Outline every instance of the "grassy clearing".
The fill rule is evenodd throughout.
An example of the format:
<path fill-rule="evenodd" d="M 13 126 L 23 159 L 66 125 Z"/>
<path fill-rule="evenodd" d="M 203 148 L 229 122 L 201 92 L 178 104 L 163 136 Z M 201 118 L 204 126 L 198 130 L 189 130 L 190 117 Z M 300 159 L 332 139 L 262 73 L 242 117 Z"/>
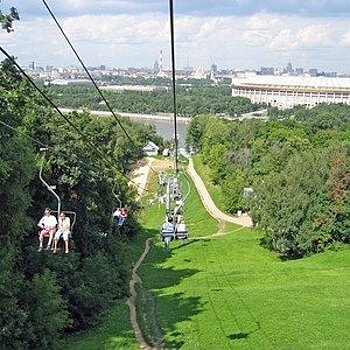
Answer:
<path fill-rule="evenodd" d="M 137 343 L 132 329 L 129 317 L 129 311 L 127 306 L 124 301 L 119 301 L 107 316 L 105 316 L 101 323 L 96 329 L 68 338 L 65 343 L 58 347 L 63 350 L 77 350 L 102 349 L 106 350 L 125 349 L 138 349 Z"/>
<path fill-rule="evenodd" d="M 210 170 L 208 166 L 203 164 L 200 155 L 196 155 L 192 157 L 194 166 L 198 174 L 199 174 L 206 186 L 208 191 L 212 198 L 215 204 L 221 211 L 226 212 L 227 212 L 225 206 L 224 201 L 224 197 L 219 186 L 214 185 L 211 180 L 209 174 L 210 174 Z"/>
<path fill-rule="evenodd" d="M 235 226 L 228 225 L 226 229 L 233 231 L 227 235 L 219 238 L 202 240 L 192 240 L 188 244 L 172 243 L 172 250 L 170 254 L 164 251 L 159 241 L 153 246 L 141 270 L 141 276 L 144 282 L 144 288 L 152 292 L 155 297 L 156 315 L 164 335 L 166 349 L 273 349 L 349 349 L 350 339 L 350 272 L 350 249 L 335 252 L 331 251 L 300 260 L 282 261 L 273 253 L 266 250 L 258 244 L 262 236 L 258 231 L 247 229 L 237 231 Z M 204 232 L 209 225 L 203 213 L 204 207 L 194 203 L 192 196 L 186 205 L 196 208 L 196 214 L 203 218 L 197 221 L 196 216 L 188 215 L 187 220 L 188 224 L 196 223 Z M 147 218 L 154 220 L 152 211 Z"/>
<path fill-rule="evenodd" d="M 166 349 L 291 349 L 350 349 L 350 270 L 350 249 L 344 249 L 335 253 L 331 251 L 300 260 L 282 262 L 274 253 L 266 250 L 259 245 L 262 234 L 250 229 L 237 230 L 237 226 L 227 224 L 228 235 L 214 239 L 192 240 L 187 244 L 173 243 L 171 254 L 164 250 L 157 238 L 139 272 L 144 283 L 140 296 L 142 305 L 140 312 L 148 315 L 144 322 L 151 319 L 154 324 L 146 325 L 148 338 L 152 338 L 154 325 L 162 327 Z M 105 321 L 101 329 L 85 336 L 84 342 L 71 342 L 65 349 L 136 349 L 125 303 L 121 303 Z M 197 236 L 215 233 L 216 221 L 207 215 L 193 186 L 186 209 L 186 221 L 190 226 L 198 227 Z M 156 202 L 146 206 L 141 219 L 145 228 L 144 237 L 140 236 L 140 252 L 146 236 L 158 236 L 159 228 L 164 217 L 164 208 Z M 154 300 L 148 296 L 153 293 Z"/>

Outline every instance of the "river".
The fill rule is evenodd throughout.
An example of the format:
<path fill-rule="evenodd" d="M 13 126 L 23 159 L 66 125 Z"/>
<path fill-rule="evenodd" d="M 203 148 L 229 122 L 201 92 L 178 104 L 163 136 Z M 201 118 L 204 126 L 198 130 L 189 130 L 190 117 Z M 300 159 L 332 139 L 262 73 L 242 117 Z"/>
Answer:
<path fill-rule="evenodd" d="M 174 124 L 172 120 L 165 120 L 153 119 L 153 120 L 142 118 L 136 118 L 132 120 L 145 124 L 153 124 L 155 127 L 158 134 L 167 140 L 172 140 L 174 137 Z M 179 141 L 179 148 L 185 147 L 185 142 L 187 129 L 189 125 L 189 121 L 177 120 L 177 130 Z"/>
<path fill-rule="evenodd" d="M 150 114 L 143 114 L 123 112 L 116 112 L 118 114 L 125 117 L 129 117 L 131 120 L 145 124 L 149 124 L 154 125 L 158 134 L 167 140 L 173 140 L 174 136 L 174 125 L 173 121 L 172 114 L 168 113 Z M 190 122 L 190 118 L 177 117 L 177 132 L 179 140 L 179 147 L 181 148 L 185 147 L 185 142 L 187 130 Z M 102 117 L 107 116 L 111 116 L 111 112 L 105 111 L 90 111 L 91 114 L 100 116 Z M 62 113 L 68 113 L 73 112 L 73 109 L 65 108 L 59 108 Z M 84 111 L 81 109 L 75 110 L 80 113 Z"/>

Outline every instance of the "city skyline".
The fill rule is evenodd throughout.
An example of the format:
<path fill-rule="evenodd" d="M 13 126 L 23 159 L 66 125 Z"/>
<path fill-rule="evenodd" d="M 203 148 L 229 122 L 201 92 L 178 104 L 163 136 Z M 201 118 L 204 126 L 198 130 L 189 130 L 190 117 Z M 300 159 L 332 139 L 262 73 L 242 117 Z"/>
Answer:
<path fill-rule="evenodd" d="M 175 2 L 176 19 L 175 17 L 177 64 L 178 68 L 186 66 L 188 58 L 192 67 L 209 67 L 214 61 L 220 68 L 235 69 L 247 69 L 262 66 L 282 66 L 290 60 L 295 67 L 316 67 L 321 70 L 336 71 L 340 73 L 349 73 L 348 62 L 348 52 L 350 48 L 350 1 L 244 1 L 191 1 L 191 4 L 183 0 Z M 169 43 L 168 2 L 159 0 L 143 1 L 129 0 L 117 1 L 67 0 L 64 5 L 53 1 L 48 2 L 70 38 L 87 64 L 93 66 L 104 64 L 114 67 L 152 67 L 162 47 L 164 54 L 164 66 L 169 68 Z M 3 0 L 0 7 L 4 11 L 11 6 L 17 7 L 22 20 L 13 24 L 16 32 L 8 34 L 4 32 L 0 34 L 1 45 L 19 60 L 22 65 L 27 66 L 29 61 L 34 61 L 39 65 L 65 66 L 78 63 L 40 1 Z"/>

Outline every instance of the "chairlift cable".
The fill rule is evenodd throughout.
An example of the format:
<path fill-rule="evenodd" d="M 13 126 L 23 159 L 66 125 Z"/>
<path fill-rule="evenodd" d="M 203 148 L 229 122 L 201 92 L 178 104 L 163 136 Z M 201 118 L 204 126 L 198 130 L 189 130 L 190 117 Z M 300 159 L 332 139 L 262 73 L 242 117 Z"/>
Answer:
<path fill-rule="evenodd" d="M 141 189 L 142 187 L 140 186 L 119 170 L 110 159 L 106 158 L 103 152 L 100 148 L 93 143 L 81 130 L 64 115 L 53 101 L 36 85 L 32 78 L 28 76 L 28 75 L 15 60 L 5 49 L 0 46 L 0 50 L 16 67 L 23 75 L 28 81 L 33 88 L 48 102 L 66 122 L 80 135 L 82 139 L 86 142 L 100 155 L 102 160 L 103 160 L 107 163 L 131 183 L 132 183 L 137 187 Z"/>
<path fill-rule="evenodd" d="M 55 15 L 45 0 L 42 0 L 42 2 L 57 26 L 76 57 L 96 89 L 102 99 L 124 133 L 135 148 L 135 149 L 139 149 L 132 137 L 129 134 L 111 107 L 108 101 L 105 97 L 101 90 L 87 68 L 84 62 L 71 42 L 67 35 L 58 21 Z M 155 173 L 157 173 L 155 169 L 149 164 L 150 169 Z"/>
<path fill-rule="evenodd" d="M 174 163 L 175 173 L 179 172 L 178 171 L 178 149 L 177 126 L 177 120 L 176 97 L 176 87 L 175 54 L 175 50 L 174 27 L 174 17 L 173 0 L 169 0 L 169 7 L 170 25 L 171 47 L 171 53 L 172 75 L 173 104 L 174 124 Z"/>
<path fill-rule="evenodd" d="M 73 45 L 61 26 L 56 17 L 45 0 L 42 0 L 42 2 L 48 11 L 50 15 L 54 21 L 73 52 L 86 73 L 106 105 L 107 107 L 110 111 L 120 127 L 124 133 L 133 145 L 134 147 L 138 149 L 139 148 L 135 143 L 122 124 L 120 120 L 114 112 L 109 103 L 93 78 L 82 59 Z"/>

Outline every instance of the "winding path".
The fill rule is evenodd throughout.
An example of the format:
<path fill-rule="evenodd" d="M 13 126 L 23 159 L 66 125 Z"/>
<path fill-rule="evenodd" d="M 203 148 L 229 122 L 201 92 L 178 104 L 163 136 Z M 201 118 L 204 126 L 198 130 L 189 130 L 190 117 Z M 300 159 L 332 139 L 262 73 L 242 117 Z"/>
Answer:
<path fill-rule="evenodd" d="M 132 272 L 132 277 L 129 283 L 130 295 L 127 300 L 127 304 L 130 310 L 130 318 L 136 339 L 139 345 L 141 350 L 159 349 L 163 348 L 161 342 L 152 347 L 146 342 L 144 338 L 140 327 L 138 323 L 137 317 L 136 302 L 137 293 L 136 288 L 136 284 L 142 285 L 142 281 L 137 272 L 140 266 L 147 255 L 149 251 L 152 238 L 148 238 L 145 243 L 145 248 L 143 252 L 138 260 L 134 266 Z"/>
<path fill-rule="evenodd" d="M 218 220 L 221 220 L 232 223 L 237 224 L 244 227 L 252 227 L 252 219 L 246 214 L 241 215 L 243 216 L 238 217 L 234 217 L 224 213 L 220 210 L 217 207 L 213 201 L 202 179 L 196 171 L 193 164 L 193 161 L 190 157 L 189 161 L 188 172 L 192 179 L 194 183 L 201 198 L 203 204 L 206 209 L 212 217 Z"/>

